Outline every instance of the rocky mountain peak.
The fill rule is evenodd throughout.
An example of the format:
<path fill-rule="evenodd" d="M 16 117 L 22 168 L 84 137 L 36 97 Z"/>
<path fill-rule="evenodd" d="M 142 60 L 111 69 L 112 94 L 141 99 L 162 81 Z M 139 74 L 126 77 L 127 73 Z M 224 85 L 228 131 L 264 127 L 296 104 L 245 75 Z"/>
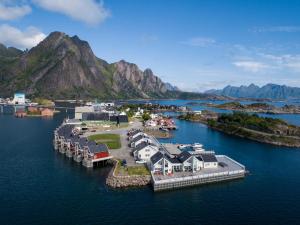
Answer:
<path fill-rule="evenodd" d="M 135 64 L 121 60 L 118 62 L 110 64 L 103 60 L 95 56 L 88 42 L 82 40 L 76 35 L 71 37 L 64 33 L 55 31 L 51 33 L 40 43 L 35 47 L 26 52 L 16 59 L 10 64 L 6 64 L 5 59 L 0 59 L 0 65 L 6 65 L 0 68 L 0 77 L 4 82 L 0 83 L 0 92 L 3 96 L 12 95 L 14 91 L 22 91 L 29 95 L 56 98 L 83 98 L 87 97 L 112 98 L 139 98 L 164 97 L 167 91 L 166 85 L 161 79 L 154 75 L 150 68 L 143 71 Z M 1 85 L 5 83 L 10 85 Z"/>

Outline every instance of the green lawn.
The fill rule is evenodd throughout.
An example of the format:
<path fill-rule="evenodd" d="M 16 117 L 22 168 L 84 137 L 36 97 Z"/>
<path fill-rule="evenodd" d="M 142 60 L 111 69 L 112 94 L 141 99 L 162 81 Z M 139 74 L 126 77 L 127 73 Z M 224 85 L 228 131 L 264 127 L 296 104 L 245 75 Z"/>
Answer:
<path fill-rule="evenodd" d="M 121 166 L 121 161 L 119 160 L 117 167 L 115 171 L 115 175 L 125 176 L 130 175 L 150 175 L 150 173 L 146 167 L 144 166 L 146 165 L 132 166 L 127 167 Z"/>
<path fill-rule="evenodd" d="M 90 140 L 92 140 L 98 143 L 102 143 L 107 145 L 109 149 L 117 149 L 121 148 L 120 135 L 116 134 L 95 134 L 97 135 L 92 135 L 87 138 Z"/>

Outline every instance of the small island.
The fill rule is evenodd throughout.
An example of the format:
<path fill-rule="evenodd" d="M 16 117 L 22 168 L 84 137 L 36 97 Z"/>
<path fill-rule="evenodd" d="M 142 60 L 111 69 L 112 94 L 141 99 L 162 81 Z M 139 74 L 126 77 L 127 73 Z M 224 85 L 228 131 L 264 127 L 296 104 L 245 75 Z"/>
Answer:
<path fill-rule="evenodd" d="M 245 112 L 254 113 L 258 113 L 277 114 L 300 114 L 300 108 L 299 106 L 291 105 L 285 105 L 281 107 L 277 107 L 273 105 L 265 103 L 263 103 L 241 104 L 240 102 L 229 102 L 221 104 L 207 103 L 206 103 L 201 104 L 210 107 L 215 108 L 228 110 Z"/>
<path fill-rule="evenodd" d="M 269 118 L 267 117 L 261 117 L 256 114 L 249 114 L 241 112 L 234 112 L 230 114 L 218 114 L 214 112 L 205 111 L 200 114 L 190 113 L 185 114 L 178 117 L 179 119 L 191 121 L 204 123 L 209 127 L 216 130 L 223 132 L 227 134 L 236 136 L 264 143 L 281 146 L 292 147 L 300 147 L 300 127 L 286 123 L 286 122 L 280 119 Z"/>

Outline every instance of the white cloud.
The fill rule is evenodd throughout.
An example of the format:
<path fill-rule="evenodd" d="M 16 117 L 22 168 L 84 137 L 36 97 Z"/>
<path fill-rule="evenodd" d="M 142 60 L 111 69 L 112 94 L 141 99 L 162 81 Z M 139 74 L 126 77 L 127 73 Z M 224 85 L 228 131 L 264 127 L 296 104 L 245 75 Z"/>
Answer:
<path fill-rule="evenodd" d="M 15 5 L 13 6 L 7 3 L 10 3 L 7 1 L 0 0 L 0 20 L 12 20 L 20 18 L 30 13 L 31 13 L 31 7 L 27 5 Z"/>
<path fill-rule="evenodd" d="M 2 43 L 8 46 L 11 46 L 23 49 L 28 48 L 35 46 L 46 37 L 46 35 L 34 27 L 29 27 L 22 31 L 14 27 L 10 26 L 6 24 L 4 24 L 0 26 L 0 43 Z"/>
<path fill-rule="evenodd" d="M 211 38 L 201 37 L 194 37 L 182 42 L 181 43 L 186 45 L 200 47 L 205 47 L 210 46 L 216 43 L 216 41 L 215 40 Z"/>
<path fill-rule="evenodd" d="M 258 33 L 275 32 L 285 32 L 289 33 L 296 32 L 300 32 L 300 26 L 274 26 L 272 27 L 256 27 L 252 29 L 253 32 Z"/>
<path fill-rule="evenodd" d="M 285 54 L 281 55 L 264 54 L 260 54 L 261 56 L 270 61 L 270 63 L 272 63 L 277 67 L 281 69 L 289 69 L 295 72 L 300 72 L 300 55 Z"/>
<path fill-rule="evenodd" d="M 270 68 L 270 66 L 266 64 L 260 62 L 252 61 L 236 61 L 238 62 L 233 62 L 233 66 L 234 64 L 235 66 L 243 69 L 243 70 L 256 73 L 257 72 L 259 72 L 268 68 Z"/>
<path fill-rule="evenodd" d="M 91 25 L 95 25 L 102 22 L 108 17 L 110 16 L 110 12 L 105 8 L 104 7 L 102 2 L 100 2 L 100 3 L 95 0 L 31 0 L 39 6 L 47 10 L 64 14 L 76 20 L 85 22 L 86 23 Z"/>

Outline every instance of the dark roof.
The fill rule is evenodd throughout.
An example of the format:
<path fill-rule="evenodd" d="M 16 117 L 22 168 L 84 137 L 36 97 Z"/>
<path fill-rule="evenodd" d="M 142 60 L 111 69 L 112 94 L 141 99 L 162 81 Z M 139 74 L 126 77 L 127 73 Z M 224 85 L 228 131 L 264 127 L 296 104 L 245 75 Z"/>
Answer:
<path fill-rule="evenodd" d="M 131 142 L 136 142 L 144 138 L 144 135 L 140 135 L 131 140 Z"/>
<path fill-rule="evenodd" d="M 90 121 L 91 120 L 108 121 L 109 119 L 109 115 L 108 113 L 96 112 L 88 112 L 86 113 L 82 113 L 82 120 L 86 120 Z"/>
<path fill-rule="evenodd" d="M 118 118 L 120 123 L 123 122 L 123 123 L 127 123 L 129 120 L 128 121 L 128 116 L 126 115 L 119 115 Z"/>
<path fill-rule="evenodd" d="M 132 136 L 137 134 L 141 132 L 141 130 L 135 130 L 131 132 L 130 131 L 130 136 Z"/>
<path fill-rule="evenodd" d="M 187 151 L 182 151 L 177 157 L 180 162 L 182 163 L 189 159 L 192 155 Z"/>
<path fill-rule="evenodd" d="M 202 157 L 200 156 L 196 156 L 196 157 L 199 161 L 203 161 Z"/>
<path fill-rule="evenodd" d="M 59 136 L 63 136 L 65 138 L 69 138 L 72 133 L 72 131 L 74 127 L 74 125 L 64 125 L 62 126 L 57 129 L 57 133 Z"/>
<path fill-rule="evenodd" d="M 92 153 L 107 152 L 108 150 L 107 146 L 106 145 L 101 143 L 97 144 L 94 142 L 93 144 L 93 141 L 89 141 L 88 144 L 89 151 Z"/>
<path fill-rule="evenodd" d="M 154 164 L 161 160 L 164 156 L 161 152 L 158 152 L 154 154 L 150 159 L 152 163 L 153 164 Z"/>
<path fill-rule="evenodd" d="M 182 163 L 178 160 L 179 159 L 175 157 L 173 158 L 172 158 L 166 155 L 166 158 L 173 164 L 179 164 Z"/>
<path fill-rule="evenodd" d="M 204 162 L 218 162 L 217 159 L 214 154 L 200 154 L 200 155 Z"/>
<path fill-rule="evenodd" d="M 134 152 L 137 151 L 138 151 L 146 147 L 147 145 L 148 147 L 148 143 L 144 142 L 143 142 L 139 144 L 134 148 Z"/>
<path fill-rule="evenodd" d="M 82 149 L 85 145 L 86 147 L 88 143 L 88 139 L 84 137 L 81 137 L 79 140 L 79 144 Z"/>

